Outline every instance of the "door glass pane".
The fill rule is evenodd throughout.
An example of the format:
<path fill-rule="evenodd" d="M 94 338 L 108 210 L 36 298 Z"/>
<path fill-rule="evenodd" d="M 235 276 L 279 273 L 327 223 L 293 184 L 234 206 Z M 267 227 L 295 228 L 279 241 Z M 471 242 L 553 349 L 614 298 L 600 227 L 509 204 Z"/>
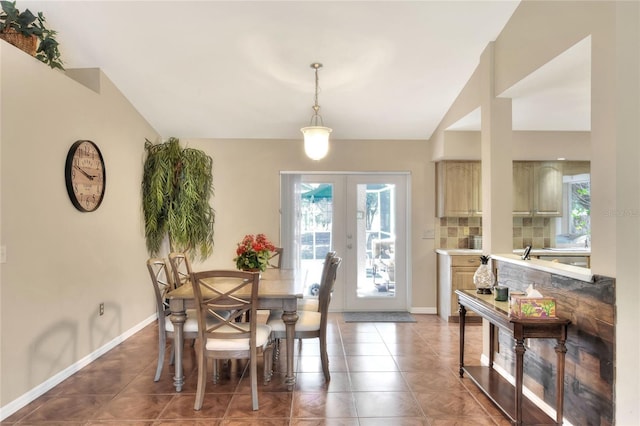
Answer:
<path fill-rule="evenodd" d="M 382 298 L 395 297 L 395 213 L 394 209 L 396 187 L 392 184 L 357 184 L 357 249 L 358 269 L 357 298 Z"/>
<path fill-rule="evenodd" d="M 301 250 L 301 270 L 306 278 L 304 292 L 305 297 L 310 296 L 317 296 L 325 256 L 332 246 L 333 196 L 333 185 L 328 183 L 304 183 L 301 195 L 301 240 L 300 244 Z"/>

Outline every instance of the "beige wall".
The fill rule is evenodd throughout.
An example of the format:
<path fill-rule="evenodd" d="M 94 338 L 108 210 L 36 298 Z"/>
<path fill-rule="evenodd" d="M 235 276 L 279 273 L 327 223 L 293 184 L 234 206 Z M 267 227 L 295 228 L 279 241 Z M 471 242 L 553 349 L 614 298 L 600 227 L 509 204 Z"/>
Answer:
<path fill-rule="evenodd" d="M 99 94 L 7 45 L 0 43 L 2 62 L 2 245 L 7 247 L 7 262 L 0 265 L 1 341 L 1 405 L 5 406 L 123 333 L 144 321 L 153 313 L 152 295 L 144 262 L 147 256 L 144 244 L 139 195 L 144 139 L 158 140 L 158 136 L 104 75 L 84 72 L 74 76 L 90 86 L 99 82 L 102 90 Z M 332 141 L 329 156 L 321 162 L 312 162 L 304 155 L 301 141 L 253 140 L 182 140 L 183 145 L 202 149 L 214 158 L 214 207 L 216 214 L 214 254 L 201 267 L 232 267 L 236 244 L 245 233 L 263 232 L 275 238 L 279 235 L 280 171 L 408 171 L 411 175 L 411 202 L 413 278 L 411 307 L 435 310 L 436 302 L 434 239 L 421 239 L 423 229 L 434 229 L 434 167 L 427 160 L 428 141 Z M 69 202 L 64 181 L 64 163 L 69 146 L 77 139 L 91 139 L 99 145 L 106 161 L 107 185 L 105 200 L 95 213 L 79 213 Z M 105 316 L 97 316 L 99 302 L 105 302 Z M 16 329 L 14 318 L 30 317 Z"/>
<path fill-rule="evenodd" d="M 139 197 L 144 138 L 156 138 L 156 133 L 105 76 L 96 71 L 83 73 L 87 81 L 101 84 L 99 94 L 5 43 L 0 41 L 1 77 L 1 245 L 6 247 L 7 261 L 0 265 L 0 405 L 4 406 L 148 318 L 154 311 L 148 274 L 144 265 L 146 253 L 142 231 Z M 72 206 L 66 191 L 64 173 L 66 155 L 72 143 L 80 139 L 90 139 L 99 145 L 106 163 L 107 182 L 105 200 L 95 213 L 81 213 Z M 98 304 L 105 302 L 105 316 L 98 316 Z"/>
<path fill-rule="evenodd" d="M 262 232 L 275 239 L 279 237 L 280 209 L 279 187 L 281 171 L 333 172 L 355 171 L 360 172 L 376 172 L 380 171 L 411 172 L 411 220 L 410 237 L 412 241 L 409 254 L 412 265 L 411 299 L 410 306 L 415 311 L 434 310 L 436 306 L 434 239 L 422 239 L 423 230 L 434 229 L 435 172 L 433 164 L 426 160 L 429 150 L 428 141 L 348 141 L 332 140 L 329 155 L 320 162 L 311 161 L 304 154 L 301 140 L 184 140 L 180 141 L 191 147 L 202 149 L 213 157 L 215 195 L 213 201 L 216 217 L 214 254 L 203 265 L 214 267 L 233 267 L 233 259 L 237 242 L 246 234 Z"/>

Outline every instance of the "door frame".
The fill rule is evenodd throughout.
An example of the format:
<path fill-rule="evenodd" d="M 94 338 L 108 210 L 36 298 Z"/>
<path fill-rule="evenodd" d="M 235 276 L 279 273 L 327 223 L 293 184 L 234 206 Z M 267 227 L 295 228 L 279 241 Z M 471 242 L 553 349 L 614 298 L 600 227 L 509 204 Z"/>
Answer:
<path fill-rule="evenodd" d="M 385 172 L 281 172 L 281 174 L 294 174 L 300 176 L 300 182 L 329 183 L 334 184 L 333 212 L 334 216 L 338 214 L 346 220 L 332 221 L 332 228 L 332 249 L 337 251 L 338 256 L 342 257 L 344 262 L 341 270 L 347 270 L 346 266 L 349 262 L 349 254 L 347 248 L 347 196 L 346 192 L 347 182 L 347 177 L 357 175 L 382 177 L 386 175 L 403 176 L 405 185 L 404 203 L 397 206 L 397 215 L 403 217 L 405 223 L 404 240 L 404 262 L 400 263 L 396 262 L 396 270 L 403 272 L 405 279 L 404 295 L 397 296 L 402 297 L 404 308 L 393 310 L 411 310 L 412 281 L 411 270 L 412 259 L 411 244 L 411 173 L 407 171 Z M 340 312 L 352 309 L 347 306 L 346 299 L 348 273 L 338 273 L 334 289 L 330 310 L 334 312 Z M 372 306 L 366 310 L 386 310 L 381 306 Z M 282 222 L 281 227 L 288 226 Z"/>

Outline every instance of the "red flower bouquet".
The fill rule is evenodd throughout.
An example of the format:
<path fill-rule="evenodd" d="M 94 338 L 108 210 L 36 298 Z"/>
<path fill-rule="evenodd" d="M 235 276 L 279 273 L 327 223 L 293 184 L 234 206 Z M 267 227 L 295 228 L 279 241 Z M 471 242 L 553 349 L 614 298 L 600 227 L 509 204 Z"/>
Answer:
<path fill-rule="evenodd" d="M 242 270 L 258 270 L 263 271 L 267 268 L 269 259 L 276 248 L 267 238 L 264 234 L 253 235 L 249 234 L 244 237 L 242 241 L 238 245 L 236 252 L 237 257 L 234 259 L 237 269 Z"/>

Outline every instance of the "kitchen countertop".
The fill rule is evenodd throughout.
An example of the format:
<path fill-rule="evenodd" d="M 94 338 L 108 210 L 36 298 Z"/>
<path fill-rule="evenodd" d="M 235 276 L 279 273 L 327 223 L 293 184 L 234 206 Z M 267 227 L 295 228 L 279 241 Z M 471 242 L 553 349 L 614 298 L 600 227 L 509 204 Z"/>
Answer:
<path fill-rule="evenodd" d="M 574 249 L 566 249 L 563 248 L 559 249 L 532 249 L 529 256 L 550 256 L 554 257 L 569 256 L 571 257 L 576 256 L 590 256 L 591 254 L 590 249 L 582 249 L 578 248 Z M 456 255 L 482 255 L 484 251 L 476 249 L 435 249 L 436 253 L 440 254 L 453 256 Z M 514 255 L 522 255 L 524 251 L 523 249 L 512 250 Z"/>
<path fill-rule="evenodd" d="M 581 281 L 592 282 L 594 277 L 591 273 L 591 269 L 539 259 L 536 256 L 549 256 L 553 257 L 568 256 L 590 256 L 590 250 L 579 249 L 571 250 L 566 250 L 532 249 L 530 253 L 531 260 L 522 260 L 523 249 L 513 250 L 513 254 L 491 254 L 492 259 L 514 264 L 558 275 L 570 277 Z M 436 253 L 451 256 L 474 255 L 478 256 L 483 254 L 482 250 L 468 249 L 435 249 Z"/>

